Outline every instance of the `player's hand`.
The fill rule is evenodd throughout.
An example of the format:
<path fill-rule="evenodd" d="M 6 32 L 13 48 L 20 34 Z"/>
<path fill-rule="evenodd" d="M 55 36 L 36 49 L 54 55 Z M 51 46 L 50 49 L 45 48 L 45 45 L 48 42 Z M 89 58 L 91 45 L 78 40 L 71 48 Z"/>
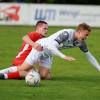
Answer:
<path fill-rule="evenodd" d="M 70 61 L 74 61 L 77 60 L 73 57 L 69 56 L 66 56 L 65 55 L 64 60 Z"/>
<path fill-rule="evenodd" d="M 39 51 L 42 51 L 43 49 L 43 48 L 40 44 L 36 43 L 35 43 L 33 47 L 35 47 L 33 48 Z"/>

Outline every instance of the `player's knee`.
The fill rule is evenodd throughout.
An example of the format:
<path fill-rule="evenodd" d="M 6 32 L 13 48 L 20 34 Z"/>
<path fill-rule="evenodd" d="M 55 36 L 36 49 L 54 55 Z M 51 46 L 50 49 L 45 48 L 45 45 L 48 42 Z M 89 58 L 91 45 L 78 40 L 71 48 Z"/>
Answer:
<path fill-rule="evenodd" d="M 41 77 L 41 79 L 45 80 L 46 78 L 46 73 L 42 72 L 39 72 L 39 73 Z"/>
<path fill-rule="evenodd" d="M 46 80 L 50 80 L 51 78 L 51 76 L 50 69 L 48 69 L 44 67 L 40 66 L 42 67 L 39 67 L 39 73 L 41 77 L 41 79 Z"/>
<path fill-rule="evenodd" d="M 49 72 L 39 72 L 40 75 L 42 80 L 51 80 L 51 76 Z"/>

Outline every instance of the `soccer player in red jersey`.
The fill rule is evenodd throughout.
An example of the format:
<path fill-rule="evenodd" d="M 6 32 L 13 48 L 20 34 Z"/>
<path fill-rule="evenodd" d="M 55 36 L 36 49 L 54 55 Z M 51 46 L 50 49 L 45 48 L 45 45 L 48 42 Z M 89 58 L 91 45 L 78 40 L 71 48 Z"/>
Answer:
<path fill-rule="evenodd" d="M 0 73 L 2 73 L 6 74 L 6 78 L 9 79 L 19 79 L 20 78 L 19 73 L 18 71 L 17 73 L 17 67 L 19 67 L 24 61 L 30 52 L 33 46 L 36 50 L 41 51 L 43 48 L 38 44 L 34 42 L 37 41 L 37 40 L 42 38 L 45 37 L 46 33 L 47 35 L 48 30 L 48 26 L 47 22 L 43 21 L 39 21 L 36 23 L 35 30 L 34 32 L 30 32 L 26 35 L 23 37 L 23 42 L 19 52 L 15 58 L 14 59 L 12 63 L 14 65 L 10 67 L 2 70 L 0 70 Z"/>

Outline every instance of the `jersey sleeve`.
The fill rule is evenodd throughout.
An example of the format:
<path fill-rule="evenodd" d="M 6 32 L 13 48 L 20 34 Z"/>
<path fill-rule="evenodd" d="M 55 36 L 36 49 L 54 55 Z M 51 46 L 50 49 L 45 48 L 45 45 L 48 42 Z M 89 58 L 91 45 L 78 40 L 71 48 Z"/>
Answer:
<path fill-rule="evenodd" d="M 59 44 L 68 39 L 69 35 L 67 31 L 64 31 L 54 40 L 57 41 Z"/>
<path fill-rule="evenodd" d="M 86 56 L 89 62 L 99 71 L 100 71 L 100 65 L 94 56 L 89 52 L 89 51 L 85 53 Z"/>
<path fill-rule="evenodd" d="M 64 59 L 65 55 L 61 52 L 58 50 L 58 44 L 59 46 L 58 42 L 55 41 L 51 44 L 53 45 L 48 46 L 48 49 L 55 55 L 63 59 Z"/>
<path fill-rule="evenodd" d="M 80 46 L 79 45 L 80 50 L 84 52 L 88 52 L 88 49 L 86 43 L 84 42 L 86 41 L 82 42 Z"/>

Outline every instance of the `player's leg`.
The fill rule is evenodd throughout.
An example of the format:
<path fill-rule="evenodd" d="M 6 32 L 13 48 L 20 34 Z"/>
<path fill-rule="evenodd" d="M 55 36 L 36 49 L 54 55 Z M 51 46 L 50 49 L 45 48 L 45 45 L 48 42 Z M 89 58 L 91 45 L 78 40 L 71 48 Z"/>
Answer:
<path fill-rule="evenodd" d="M 17 66 L 11 66 L 11 67 L 4 69 L 0 71 L 0 79 L 6 79 L 10 78 L 9 79 L 17 77 L 16 78 L 20 77 L 19 76 L 19 73 L 15 72 L 17 71 Z"/>
<path fill-rule="evenodd" d="M 40 66 L 38 71 L 41 77 L 41 79 L 46 80 L 50 80 L 51 78 L 51 74 L 50 69 Z"/>
<path fill-rule="evenodd" d="M 18 72 L 12 74 L 16 76 L 16 73 L 18 77 L 24 78 L 29 70 L 31 69 L 29 68 L 33 68 L 33 65 L 38 62 L 39 57 L 39 53 L 41 53 L 36 51 L 37 50 L 32 49 L 30 53 L 27 57 L 24 63 L 18 67 Z M 5 75 L 0 75 L 0 79 L 7 79 L 7 77 L 8 79 L 7 74 L 3 74 Z M 5 77 L 2 77 L 3 76 Z"/>
<path fill-rule="evenodd" d="M 32 68 L 31 65 L 25 62 L 23 64 L 18 67 L 16 72 L 7 74 L 2 74 L 4 73 L 0 74 L 0 79 L 9 79 L 7 78 L 13 79 L 11 78 L 18 79 L 20 76 L 20 78 L 24 78 L 28 71 Z M 11 77 L 11 75 L 12 75 L 12 76 Z"/>
<path fill-rule="evenodd" d="M 8 73 L 6 77 L 6 79 L 22 79 L 22 75 L 19 74 L 22 74 L 18 71 L 15 72 L 9 73 Z M 35 67 L 34 68 L 30 68 L 29 71 L 34 70 L 36 70 Z"/>
<path fill-rule="evenodd" d="M 50 55 L 49 57 L 40 59 L 40 63 L 38 64 L 40 64 L 39 69 L 39 73 L 41 77 L 41 79 L 43 79 L 50 80 L 51 78 L 51 69 L 52 61 L 52 57 Z"/>
<path fill-rule="evenodd" d="M 1 73 L 5 74 L 6 78 L 11 79 L 16 79 L 21 78 L 19 76 L 19 72 L 17 72 L 17 67 L 20 67 L 17 65 L 21 65 L 24 61 L 24 60 L 15 59 L 13 62 L 13 66 L 11 66 L 2 70 L 0 70 L 0 74 Z M 0 75 L 3 76 L 5 75 Z"/>
<path fill-rule="evenodd" d="M 5 78 L 8 79 L 21 79 L 18 71 L 18 67 L 21 67 L 19 66 L 18 65 L 16 71 L 12 71 L 6 74 L 5 73 Z"/>
<path fill-rule="evenodd" d="M 32 65 L 31 65 L 26 62 L 24 62 L 18 69 L 20 76 L 20 77 L 25 78 L 26 74 L 31 70 L 34 69 Z"/>
<path fill-rule="evenodd" d="M 20 77 L 24 78 L 28 72 L 32 69 L 36 70 L 35 69 L 33 66 L 33 65 L 38 62 L 40 55 L 39 57 L 40 53 L 41 52 L 39 52 L 34 49 L 32 49 L 30 53 L 27 57 L 24 63 L 19 67 L 18 68 L 18 72 L 19 70 Z"/>
<path fill-rule="evenodd" d="M 9 73 L 18 71 L 17 70 L 17 66 L 13 66 L 0 70 L 0 73 L 8 74 Z"/>
<path fill-rule="evenodd" d="M 18 67 L 16 72 L 14 72 L 6 74 L 0 74 L 0 79 L 21 79 L 25 77 L 29 70 L 30 72 L 31 68 L 32 70 L 33 68 L 34 67 L 29 64 L 25 62 L 23 64 Z"/>
<path fill-rule="evenodd" d="M 15 60 L 17 61 L 13 63 L 17 65 L 20 64 L 19 66 L 8 67 L 10 68 L 6 69 L 10 72 L 8 73 L 4 73 L 5 78 L 8 79 L 22 79 L 22 77 L 20 77 L 20 73 L 18 72 L 17 68 L 20 67 L 21 63 L 22 64 L 23 61 Z"/>

